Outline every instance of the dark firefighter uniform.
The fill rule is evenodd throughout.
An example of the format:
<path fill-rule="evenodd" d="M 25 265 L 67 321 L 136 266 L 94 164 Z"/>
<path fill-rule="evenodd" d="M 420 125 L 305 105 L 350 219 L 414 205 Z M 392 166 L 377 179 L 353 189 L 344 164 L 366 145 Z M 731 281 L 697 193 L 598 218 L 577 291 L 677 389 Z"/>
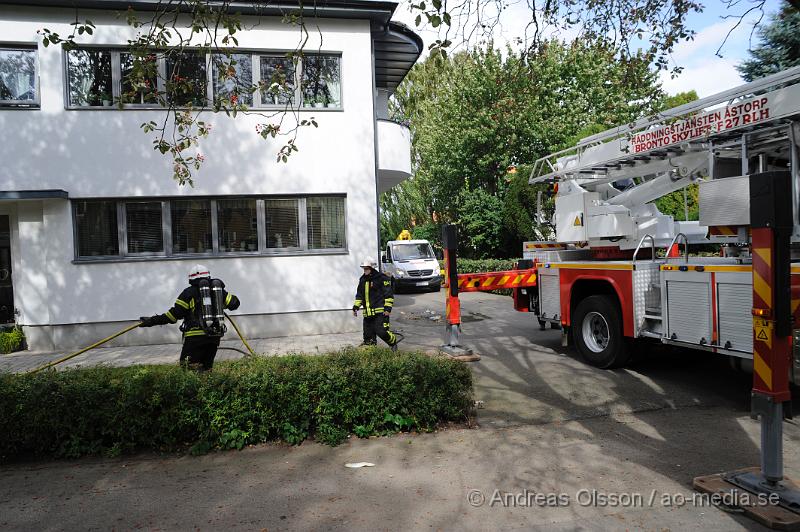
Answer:
<path fill-rule="evenodd" d="M 180 328 L 183 334 L 183 345 L 180 357 L 180 364 L 193 366 L 199 365 L 203 371 L 212 369 L 221 337 L 208 336 L 201 326 L 199 305 L 200 297 L 199 287 L 194 282 L 190 282 L 190 286 L 183 290 L 176 300 L 174 304 L 166 313 L 143 318 L 141 326 L 148 327 L 156 325 L 173 324 L 180 320 L 184 320 Z M 223 290 L 225 309 L 234 310 L 240 306 L 240 301 L 236 296 Z"/>
<path fill-rule="evenodd" d="M 363 306 L 363 344 L 368 345 L 376 345 L 376 335 L 393 347 L 398 343 L 398 337 L 389 329 L 389 314 L 392 309 L 394 302 L 393 292 L 390 278 L 377 270 L 372 269 L 369 275 L 365 274 L 360 277 L 353 306 L 354 312 Z"/>

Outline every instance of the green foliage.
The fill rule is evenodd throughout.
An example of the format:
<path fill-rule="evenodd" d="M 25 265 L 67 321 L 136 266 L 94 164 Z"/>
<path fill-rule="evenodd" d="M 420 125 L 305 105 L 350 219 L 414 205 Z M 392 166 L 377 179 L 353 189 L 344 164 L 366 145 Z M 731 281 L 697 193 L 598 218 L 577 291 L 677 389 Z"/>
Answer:
<path fill-rule="evenodd" d="M 440 224 L 429 222 L 413 228 L 412 231 L 412 239 L 423 239 L 429 241 L 435 249 L 442 249 L 442 227 Z"/>
<path fill-rule="evenodd" d="M 751 81 L 789 68 L 800 64 L 800 10 L 787 2 L 783 2 L 781 9 L 777 14 L 773 15 L 768 23 L 757 28 L 759 43 L 754 49 L 750 50 L 751 58 L 743 61 L 737 68 L 746 81 Z"/>
<path fill-rule="evenodd" d="M 497 271 L 505 271 L 513 269 L 515 264 L 520 259 L 464 259 L 457 257 L 457 273 L 461 274 L 466 273 L 481 273 Z M 444 268 L 444 261 L 440 261 L 441 268 Z"/>
<path fill-rule="evenodd" d="M 684 190 L 679 190 L 662 197 L 655 201 L 656 206 L 664 214 L 672 215 L 675 220 L 681 221 L 686 220 L 686 214 L 684 206 Z M 686 204 L 688 207 L 689 220 L 699 221 L 699 187 L 696 183 L 686 187 Z"/>
<path fill-rule="evenodd" d="M 550 186 L 545 184 L 530 185 L 529 181 L 531 169 L 528 165 L 520 165 L 510 179 L 509 186 L 504 198 L 503 217 L 503 223 L 506 237 L 505 248 L 510 254 L 518 254 L 523 242 L 529 240 L 547 240 L 554 237 L 554 231 L 548 221 L 554 210 L 554 197 Z M 539 191 L 542 198 L 541 204 L 544 215 L 548 222 L 540 224 L 536 217 L 536 213 Z M 593 133 L 582 133 L 581 138 Z"/>
<path fill-rule="evenodd" d="M 663 97 L 659 106 L 661 110 L 666 110 L 698 100 L 699 98 L 695 90 L 689 90 L 691 91 L 681 92 L 676 94 Z"/>
<path fill-rule="evenodd" d="M 459 230 L 460 234 L 459 241 L 460 253 L 464 256 L 470 258 L 485 258 L 496 256 L 499 252 L 503 237 L 503 203 L 501 199 L 488 193 L 481 189 L 462 192 L 458 212 Z"/>
<path fill-rule="evenodd" d="M 22 346 L 24 341 L 24 334 L 20 327 L 15 326 L 13 328 L 0 332 L 0 353 L 5 354 L 19 350 Z"/>
<path fill-rule="evenodd" d="M 469 367 L 450 359 L 429 357 L 419 353 L 393 353 L 386 349 L 347 349 L 332 354 L 315 356 L 260 357 L 216 365 L 213 372 L 201 374 L 171 366 L 101 367 L 24 375 L 0 374 L 0 460 L 34 456 L 75 457 L 90 454 L 116 455 L 141 450 L 163 451 L 186 450 L 196 454 L 215 449 L 240 449 L 245 446 L 277 439 L 296 444 L 310 437 L 334 446 L 353 433 L 363 437 L 405 430 L 430 431 L 443 422 L 465 420 L 471 407 L 472 379 Z"/>
<path fill-rule="evenodd" d="M 550 228 L 534 221 L 535 196 L 523 191 L 529 167 L 525 172 L 509 173 L 510 168 L 533 163 L 536 159 L 570 145 L 581 131 L 609 128 L 655 111 L 662 94 L 644 56 L 621 61 L 608 46 L 583 40 L 568 44 L 552 41 L 524 53 L 499 50 L 492 45 L 444 58 L 437 53 L 415 66 L 396 92 L 392 110 L 395 117 L 410 122 L 415 177 L 384 195 L 382 206 L 383 224 L 393 229 L 418 226 L 435 220 L 439 223 L 460 222 L 466 253 L 473 257 L 517 255 L 523 239 L 542 237 Z M 480 221 L 475 213 L 485 213 L 492 208 L 489 218 Z M 479 234 L 470 234 L 467 225 L 481 229 Z"/>

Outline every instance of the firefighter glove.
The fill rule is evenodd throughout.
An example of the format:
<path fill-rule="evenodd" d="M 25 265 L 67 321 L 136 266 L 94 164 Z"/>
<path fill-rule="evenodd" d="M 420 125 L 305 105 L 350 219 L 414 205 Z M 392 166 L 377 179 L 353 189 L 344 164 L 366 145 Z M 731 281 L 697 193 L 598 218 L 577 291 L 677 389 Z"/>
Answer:
<path fill-rule="evenodd" d="M 146 317 L 141 317 L 139 318 L 140 322 L 141 322 L 140 327 L 151 327 L 156 325 L 156 323 L 154 323 L 153 317 L 148 317 L 144 316 Z"/>

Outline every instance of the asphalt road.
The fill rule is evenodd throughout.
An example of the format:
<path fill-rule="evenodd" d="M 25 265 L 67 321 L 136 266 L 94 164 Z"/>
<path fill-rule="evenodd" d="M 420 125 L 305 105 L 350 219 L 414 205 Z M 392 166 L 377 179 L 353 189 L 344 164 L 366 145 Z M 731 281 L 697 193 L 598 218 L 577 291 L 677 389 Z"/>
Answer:
<path fill-rule="evenodd" d="M 483 401 L 478 428 L 350 441 L 334 449 L 309 442 L 299 446 L 267 445 L 198 457 L 145 455 L 120 459 L 99 459 L 15 465 L 0 470 L 0 529 L 156 529 L 331 530 L 462 529 L 477 530 L 541 528 L 551 530 L 599 529 L 718 530 L 759 529 L 758 525 L 736 513 L 725 512 L 693 496 L 691 482 L 694 477 L 758 464 L 759 425 L 749 417 L 750 376 L 730 369 L 725 357 L 645 345 L 628 369 L 605 371 L 585 366 L 571 349 L 560 348 L 560 331 L 540 331 L 532 316 L 514 311 L 509 298 L 487 294 L 463 294 L 464 342 L 483 357 L 470 365 L 475 375 L 476 399 Z M 442 294 L 406 294 L 398 296 L 392 322 L 406 335 L 405 348 L 431 349 L 442 343 Z M 787 475 L 800 479 L 800 429 L 791 421 L 785 427 L 784 456 Z M 375 467 L 347 469 L 345 462 L 375 462 Z"/>

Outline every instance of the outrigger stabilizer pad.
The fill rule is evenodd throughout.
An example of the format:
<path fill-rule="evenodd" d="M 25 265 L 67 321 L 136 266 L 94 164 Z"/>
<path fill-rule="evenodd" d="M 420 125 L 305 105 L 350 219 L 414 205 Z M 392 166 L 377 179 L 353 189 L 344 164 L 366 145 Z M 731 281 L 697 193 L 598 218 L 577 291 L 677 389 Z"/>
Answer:
<path fill-rule="evenodd" d="M 480 360 L 480 355 L 474 354 L 471 349 L 461 345 L 459 341 L 460 325 L 451 325 L 447 324 L 447 330 L 449 338 L 448 343 L 440 346 L 439 350 L 450 357 L 467 362 Z"/>

